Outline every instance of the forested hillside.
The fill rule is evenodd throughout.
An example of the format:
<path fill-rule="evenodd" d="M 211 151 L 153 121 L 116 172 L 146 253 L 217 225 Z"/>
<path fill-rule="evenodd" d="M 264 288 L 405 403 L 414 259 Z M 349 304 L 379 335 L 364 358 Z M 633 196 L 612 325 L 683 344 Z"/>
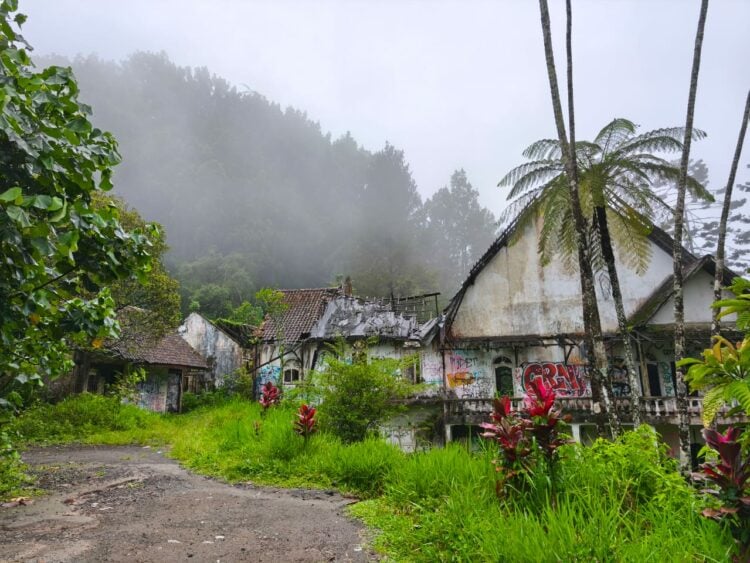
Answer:
<path fill-rule="evenodd" d="M 357 293 L 405 295 L 436 290 L 450 294 L 472 263 L 489 245 L 495 233 L 495 217 L 477 203 L 477 195 L 463 171 L 456 171 L 447 187 L 423 203 L 403 152 L 388 144 L 375 154 L 361 147 L 350 134 L 334 140 L 302 111 L 281 108 L 258 93 L 237 88 L 205 69 L 179 68 L 163 54 L 138 53 L 119 63 L 88 57 L 70 61 L 50 56 L 38 63 L 72 65 L 80 84 L 82 99 L 92 106 L 94 125 L 113 132 L 119 143 L 124 162 L 115 171 L 115 191 L 144 216 L 165 226 L 169 248 L 168 262 L 183 286 L 183 303 L 197 302 L 214 314 L 251 296 L 257 288 L 267 286 L 296 287 L 329 285 L 339 276 L 351 274 Z"/>

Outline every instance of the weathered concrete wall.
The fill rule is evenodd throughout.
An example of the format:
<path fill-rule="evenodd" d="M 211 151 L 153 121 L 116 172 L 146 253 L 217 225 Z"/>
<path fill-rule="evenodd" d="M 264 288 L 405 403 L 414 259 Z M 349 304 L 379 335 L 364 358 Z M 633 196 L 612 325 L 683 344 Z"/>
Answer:
<path fill-rule="evenodd" d="M 243 348 L 238 343 L 217 327 L 198 313 L 191 313 L 179 329 L 179 334 L 197 351 L 206 358 L 211 366 L 211 378 L 217 388 L 222 386 L 226 375 L 230 375 L 243 366 L 245 361 Z"/>
<path fill-rule="evenodd" d="M 390 420 L 381 427 L 381 433 L 389 443 L 396 445 L 405 452 L 412 452 L 428 448 L 432 445 L 441 444 L 444 432 L 438 422 L 442 413 L 441 405 L 412 407 L 405 413 Z"/>
<path fill-rule="evenodd" d="M 563 333 L 580 334 L 583 330 L 579 277 L 577 271 L 567 271 L 558 257 L 543 268 L 537 249 L 539 225 L 530 225 L 518 239 L 517 243 L 502 249 L 478 275 L 473 285 L 468 287 L 452 326 L 452 332 L 455 337 L 501 337 L 538 335 L 549 336 Z M 672 272 L 672 261 L 670 256 L 652 242 L 653 257 L 647 270 L 642 277 L 625 267 L 620 267 L 619 272 L 626 313 L 633 313 Z M 618 328 L 607 276 L 601 273 L 596 276 L 603 330 L 614 333 Z"/>
<path fill-rule="evenodd" d="M 139 407 L 154 412 L 163 413 L 167 411 L 168 372 L 166 368 L 160 368 L 149 368 L 146 380 L 138 384 L 138 396 L 137 403 Z"/>
<path fill-rule="evenodd" d="M 686 323 L 710 323 L 712 319 L 712 310 L 711 305 L 714 301 L 713 290 L 713 277 L 705 271 L 700 271 L 686 282 L 684 288 L 684 297 L 685 309 L 684 314 Z M 660 325 L 674 324 L 674 300 L 671 296 L 664 305 L 660 308 L 649 322 L 649 324 Z M 736 323 L 736 315 L 728 315 L 721 321 L 732 324 Z M 723 291 L 724 297 L 732 297 L 731 292 Z"/>

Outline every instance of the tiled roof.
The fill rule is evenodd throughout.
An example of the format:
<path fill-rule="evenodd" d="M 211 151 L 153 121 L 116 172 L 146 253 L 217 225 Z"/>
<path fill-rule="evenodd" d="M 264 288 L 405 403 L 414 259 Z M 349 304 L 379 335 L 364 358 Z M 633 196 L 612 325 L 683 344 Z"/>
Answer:
<path fill-rule="evenodd" d="M 328 302 L 339 294 L 339 288 L 316 288 L 314 289 L 303 289 L 281 290 L 284 295 L 284 302 L 288 307 L 281 317 L 279 328 L 273 318 L 267 318 L 262 327 L 262 340 L 267 342 L 277 340 L 279 332 L 285 342 L 300 342 L 309 337 L 311 331 L 324 312 Z"/>
<path fill-rule="evenodd" d="M 182 338 L 175 332 L 162 338 L 158 343 L 150 345 L 136 345 L 132 339 L 119 341 L 106 347 L 112 352 L 128 361 L 135 363 L 188 367 L 198 369 L 208 369 L 208 365 L 203 357 L 197 352 Z"/>

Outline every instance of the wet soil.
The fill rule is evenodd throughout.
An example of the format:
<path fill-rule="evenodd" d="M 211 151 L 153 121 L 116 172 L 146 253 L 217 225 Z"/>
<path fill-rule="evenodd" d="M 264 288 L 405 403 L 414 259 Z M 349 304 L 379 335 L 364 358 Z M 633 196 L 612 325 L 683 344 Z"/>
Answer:
<path fill-rule="evenodd" d="M 28 450 L 23 456 L 38 479 L 38 486 L 48 493 L 30 504 L 0 509 L 0 561 L 77 562 L 124 561 L 130 562 L 221 561 L 285 562 L 366 561 L 375 559 L 365 546 L 365 531 L 362 525 L 344 515 L 344 508 L 353 501 L 331 491 L 291 490 L 255 486 L 251 484 L 231 485 L 190 473 L 155 449 L 136 447 L 98 447 L 66 446 Z"/>

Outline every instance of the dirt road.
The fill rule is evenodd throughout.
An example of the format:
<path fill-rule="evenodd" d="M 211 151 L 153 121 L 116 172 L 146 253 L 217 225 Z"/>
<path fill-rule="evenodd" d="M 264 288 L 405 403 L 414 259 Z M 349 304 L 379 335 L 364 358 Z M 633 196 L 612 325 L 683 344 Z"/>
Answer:
<path fill-rule="evenodd" d="M 194 562 L 269 561 L 367 561 L 373 557 L 364 547 L 364 527 L 343 515 L 343 508 L 351 501 L 331 492 L 302 490 L 283 490 L 249 485 L 232 486 L 189 473 L 153 449 L 137 447 L 74 447 L 38 448 L 25 453 L 24 460 L 35 468 L 40 484 L 50 494 L 36 499 L 32 505 L 0 509 L 0 561 L 53 561 L 98 562 L 103 561 L 154 562 L 189 561 Z"/>

